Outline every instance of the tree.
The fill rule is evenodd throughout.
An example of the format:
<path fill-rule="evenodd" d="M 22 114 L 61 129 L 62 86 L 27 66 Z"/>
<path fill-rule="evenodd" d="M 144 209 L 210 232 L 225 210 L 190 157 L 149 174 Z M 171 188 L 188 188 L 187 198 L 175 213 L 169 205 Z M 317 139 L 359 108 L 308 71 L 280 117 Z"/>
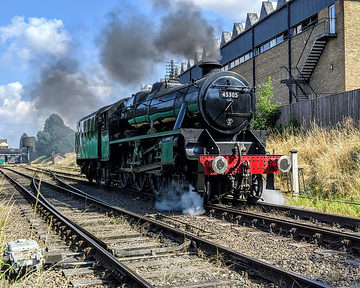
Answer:
<path fill-rule="evenodd" d="M 258 86 L 258 97 L 256 103 L 256 110 L 254 115 L 253 124 L 253 128 L 257 130 L 265 130 L 273 128 L 276 126 L 276 123 L 280 117 L 281 113 L 279 106 L 280 106 L 278 102 L 274 101 L 274 95 L 272 81 L 269 76 L 268 81 Z"/>
<path fill-rule="evenodd" d="M 65 125 L 62 119 L 59 115 L 55 114 L 51 114 L 49 118 L 45 120 L 44 130 L 37 133 L 37 140 L 36 144 L 38 156 L 50 156 L 56 154 L 63 154 L 74 151 L 75 131 Z"/>

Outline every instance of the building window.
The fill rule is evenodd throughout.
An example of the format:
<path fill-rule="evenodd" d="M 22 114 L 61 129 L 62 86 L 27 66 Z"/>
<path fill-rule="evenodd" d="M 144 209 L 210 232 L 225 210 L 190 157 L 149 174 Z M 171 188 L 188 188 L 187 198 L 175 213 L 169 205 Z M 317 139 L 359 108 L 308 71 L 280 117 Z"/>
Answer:
<path fill-rule="evenodd" d="M 283 42 L 284 40 L 284 35 L 282 34 L 276 38 L 276 44 L 279 44 Z"/>
<path fill-rule="evenodd" d="M 268 50 L 270 47 L 270 45 L 268 41 L 267 43 L 266 43 L 262 46 L 264 46 L 264 51 Z"/>
<path fill-rule="evenodd" d="M 272 39 L 269 43 L 271 49 L 273 47 L 276 46 L 277 42 L 276 44 L 276 38 Z"/>
<path fill-rule="evenodd" d="M 301 24 L 297 26 L 296 29 L 296 33 L 298 34 L 302 32 L 302 24 Z"/>
<path fill-rule="evenodd" d="M 302 24 L 302 31 L 303 31 L 316 24 L 318 20 L 318 15 L 316 14 L 303 21 Z"/>

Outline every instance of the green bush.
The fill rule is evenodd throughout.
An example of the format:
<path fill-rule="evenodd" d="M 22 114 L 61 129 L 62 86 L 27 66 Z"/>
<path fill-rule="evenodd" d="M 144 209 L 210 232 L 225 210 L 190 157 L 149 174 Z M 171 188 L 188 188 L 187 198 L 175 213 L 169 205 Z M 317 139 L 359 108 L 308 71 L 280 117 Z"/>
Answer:
<path fill-rule="evenodd" d="M 256 108 L 253 120 L 253 129 L 258 130 L 266 130 L 270 129 L 275 128 L 277 122 L 280 117 L 281 112 L 279 107 L 280 107 L 279 103 L 274 100 L 274 95 L 272 81 L 269 76 L 268 81 L 258 86 L 257 99 L 256 104 Z"/>

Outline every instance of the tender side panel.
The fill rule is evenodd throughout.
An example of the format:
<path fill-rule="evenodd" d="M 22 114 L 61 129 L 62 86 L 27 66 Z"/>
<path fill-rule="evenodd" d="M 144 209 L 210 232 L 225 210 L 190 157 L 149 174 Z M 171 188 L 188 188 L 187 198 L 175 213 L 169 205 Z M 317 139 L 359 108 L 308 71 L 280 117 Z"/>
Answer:
<path fill-rule="evenodd" d="M 76 134 L 76 145 L 77 159 L 94 159 L 98 158 L 98 137 L 95 120 L 95 116 L 94 116 L 79 122 L 78 132 Z"/>
<path fill-rule="evenodd" d="M 110 156 L 109 151 L 109 131 L 107 130 L 103 130 L 101 133 L 101 156 L 103 161 L 108 161 Z"/>

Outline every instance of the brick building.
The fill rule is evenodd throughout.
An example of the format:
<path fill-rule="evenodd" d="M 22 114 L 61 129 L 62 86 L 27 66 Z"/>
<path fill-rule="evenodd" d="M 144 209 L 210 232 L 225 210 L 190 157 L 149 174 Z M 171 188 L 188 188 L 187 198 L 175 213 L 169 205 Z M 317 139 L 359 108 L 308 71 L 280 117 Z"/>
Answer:
<path fill-rule="evenodd" d="M 65 156 L 58 154 L 56 155 L 52 158 L 52 162 L 54 165 L 62 162 L 65 158 Z"/>
<path fill-rule="evenodd" d="M 357 27 L 360 19 L 360 1 L 342 0 L 278 0 L 278 2 L 263 2 L 259 13 L 248 13 L 246 23 L 234 23 L 233 32 L 222 32 L 220 48 L 222 58 L 223 70 L 234 71 L 242 75 L 255 87 L 262 83 L 266 82 L 269 76 L 273 79 L 275 97 L 282 104 L 286 104 L 311 99 L 317 97 L 351 90 L 360 88 L 360 83 L 358 73 L 358 63 L 360 59 L 360 46 L 358 42 L 360 38 L 360 29 Z M 190 65 L 200 59 L 195 59 L 182 66 L 181 80 L 187 81 L 191 78 L 197 78 L 198 68 Z"/>

